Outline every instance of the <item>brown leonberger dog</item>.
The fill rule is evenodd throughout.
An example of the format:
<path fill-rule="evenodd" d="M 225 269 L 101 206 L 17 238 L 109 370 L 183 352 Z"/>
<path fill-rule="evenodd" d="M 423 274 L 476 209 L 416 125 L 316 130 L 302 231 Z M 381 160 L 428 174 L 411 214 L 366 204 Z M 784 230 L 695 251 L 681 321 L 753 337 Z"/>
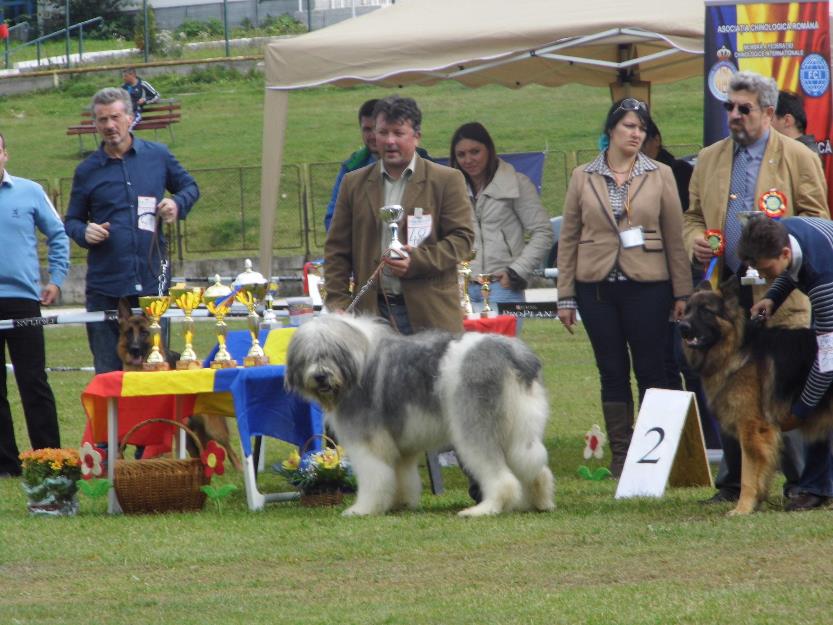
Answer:
<path fill-rule="evenodd" d="M 739 284 L 736 277 L 720 284 L 720 292 L 713 291 L 708 283 L 702 283 L 688 301 L 685 314 L 679 325 L 685 355 L 690 365 L 700 376 L 711 409 L 723 429 L 739 438 L 742 453 L 740 498 L 730 515 L 750 514 L 766 499 L 779 458 L 781 424 L 790 420 L 792 404 L 799 398 L 816 356 L 817 348 L 815 332 L 809 329 L 767 328 L 760 320 L 749 320 L 747 312 L 739 304 Z M 833 426 L 833 397 L 829 389 L 818 408 L 801 424 L 800 429 L 810 439 L 822 438 Z"/>

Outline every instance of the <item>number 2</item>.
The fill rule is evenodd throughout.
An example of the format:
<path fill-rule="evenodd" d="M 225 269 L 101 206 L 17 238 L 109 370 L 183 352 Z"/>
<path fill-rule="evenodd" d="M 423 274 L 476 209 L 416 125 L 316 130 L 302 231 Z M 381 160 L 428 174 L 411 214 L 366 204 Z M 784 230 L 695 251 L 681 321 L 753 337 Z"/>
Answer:
<path fill-rule="evenodd" d="M 665 434 L 663 428 L 659 427 L 655 427 L 650 429 L 646 432 L 646 436 L 653 432 L 657 433 L 659 438 L 655 445 L 636 462 L 641 463 L 647 463 L 654 464 L 659 462 L 660 458 L 658 457 L 649 458 L 648 456 L 658 448 L 663 442 Z"/>

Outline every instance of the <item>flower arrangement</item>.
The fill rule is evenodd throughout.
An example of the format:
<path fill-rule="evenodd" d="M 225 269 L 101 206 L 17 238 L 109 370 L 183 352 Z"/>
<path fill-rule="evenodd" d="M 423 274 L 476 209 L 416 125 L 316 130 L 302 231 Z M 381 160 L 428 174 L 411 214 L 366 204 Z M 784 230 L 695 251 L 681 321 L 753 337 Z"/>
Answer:
<path fill-rule="evenodd" d="M 284 477 L 303 494 L 316 494 L 334 492 L 353 492 L 356 487 L 355 477 L 341 447 L 337 445 L 317 452 L 301 455 L 297 450 L 293 450 L 287 459 L 281 463 L 277 472 Z"/>
<path fill-rule="evenodd" d="M 22 487 L 29 500 L 28 507 L 29 511 L 34 514 L 59 515 L 71 515 L 77 513 L 78 505 L 76 494 L 78 488 L 76 482 L 81 478 L 81 462 L 78 452 L 73 449 L 62 449 L 47 448 L 22 452 L 19 457 L 22 463 Z"/>

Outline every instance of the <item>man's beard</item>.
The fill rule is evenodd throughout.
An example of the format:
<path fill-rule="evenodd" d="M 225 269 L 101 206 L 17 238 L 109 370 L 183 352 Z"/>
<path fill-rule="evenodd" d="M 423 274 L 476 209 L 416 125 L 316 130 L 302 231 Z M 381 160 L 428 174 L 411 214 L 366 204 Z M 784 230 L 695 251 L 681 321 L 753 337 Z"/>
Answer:
<path fill-rule="evenodd" d="M 729 130 L 732 137 L 735 142 L 739 144 L 744 146 L 748 145 L 752 142 L 747 132 L 742 128 L 736 128 L 730 126 Z"/>

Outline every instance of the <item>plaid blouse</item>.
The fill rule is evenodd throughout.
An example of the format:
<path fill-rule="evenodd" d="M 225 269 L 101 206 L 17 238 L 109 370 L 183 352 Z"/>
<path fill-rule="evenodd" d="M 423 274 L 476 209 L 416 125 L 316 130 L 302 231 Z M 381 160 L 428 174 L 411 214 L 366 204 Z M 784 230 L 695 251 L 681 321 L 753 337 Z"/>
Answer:
<path fill-rule="evenodd" d="M 584 172 L 603 176 L 607 186 L 612 213 L 614 220 L 618 222 L 626 217 L 625 205 L 628 197 L 632 179 L 636 177 L 657 169 L 657 165 L 642 153 L 638 152 L 635 162 L 628 179 L 623 185 L 617 186 L 614 173 L 609 168 L 606 161 L 606 151 L 602 151 L 592 162 L 585 167 Z M 616 264 L 606 278 L 607 282 L 617 282 L 628 281 L 627 277 Z M 576 308 L 577 304 L 573 297 L 558 301 L 558 308 Z"/>

